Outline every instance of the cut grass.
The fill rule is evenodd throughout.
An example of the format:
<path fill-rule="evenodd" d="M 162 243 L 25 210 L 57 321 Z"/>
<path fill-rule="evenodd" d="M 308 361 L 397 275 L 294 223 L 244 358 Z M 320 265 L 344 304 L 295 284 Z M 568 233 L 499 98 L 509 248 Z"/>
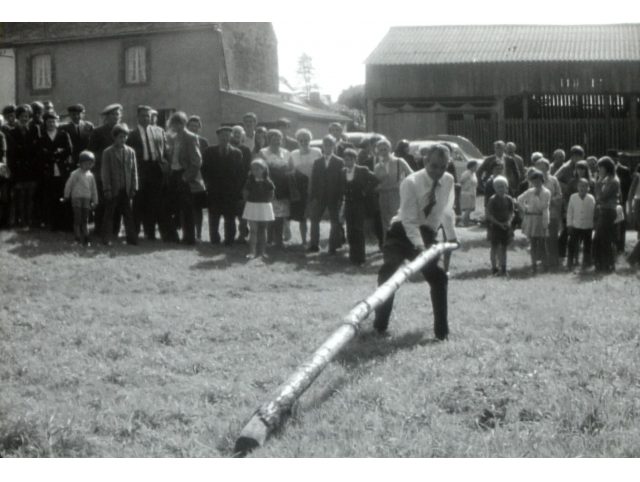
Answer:
<path fill-rule="evenodd" d="M 271 250 L 269 263 L 245 261 L 246 247 L 214 248 L 204 244 L 193 249 L 142 242 L 140 247 L 72 248 L 65 234 L 0 232 L 0 455 L 18 457 L 184 457 L 232 456 L 236 436 L 253 412 L 336 327 L 352 305 L 373 291 L 381 257 L 370 245 L 369 265 L 352 268 L 344 256 L 308 255 L 295 246 L 283 253 Z M 398 294 L 391 326 L 391 338 L 374 337 L 369 325 L 327 369 L 301 399 L 285 427 L 252 456 L 265 457 L 391 457 L 640 456 L 640 435 L 639 276 L 620 265 L 617 274 L 603 277 L 592 274 L 552 273 L 530 277 L 525 241 L 518 237 L 508 257 L 513 276 L 507 279 L 489 277 L 487 244 L 481 229 L 460 229 L 463 248 L 453 255 L 449 301 L 451 337 L 447 343 L 432 343 L 432 319 L 427 284 L 410 282 Z"/>

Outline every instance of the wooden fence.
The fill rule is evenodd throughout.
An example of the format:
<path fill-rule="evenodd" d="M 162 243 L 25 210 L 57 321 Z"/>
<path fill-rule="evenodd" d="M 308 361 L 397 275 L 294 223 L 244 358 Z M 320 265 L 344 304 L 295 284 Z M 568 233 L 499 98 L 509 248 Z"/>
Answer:
<path fill-rule="evenodd" d="M 494 120 L 454 120 L 448 122 L 448 134 L 465 136 L 470 140 L 486 155 L 493 153 L 493 142 L 498 139 L 515 142 L 521 155 L 528 156 L 535 151 L 540 151 L 548 157 L 558 148 L 569 150 L 572 145 L 580 144 L 588 155 L 603 156 L 608 149 L 630 149 L 637 148 L 640 134 L 630 120 L 613 118 L 611 119 L 562 119 L 548 120 L 538 119 L 525 121 L 517 119 L 507 119 L 504 123 L 503 135 L 501 135 L 498 122 Z"/>

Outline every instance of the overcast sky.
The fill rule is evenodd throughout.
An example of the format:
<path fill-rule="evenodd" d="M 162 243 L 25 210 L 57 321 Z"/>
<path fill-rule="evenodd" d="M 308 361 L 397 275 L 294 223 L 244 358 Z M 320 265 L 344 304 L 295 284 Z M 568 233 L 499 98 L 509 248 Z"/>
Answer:
<path fill-rule="evenodd" d="M 42 0 L 31 0 L 27 2 L 2 2 L 2 20 L 21 21 L 272 21 L 278 40 L 280 74 L 294 84 L 301 84 L 296 72 L 298 59 L 304 51 L 312 57 L 318 83 L 322 92 L 330 94 L 335 101 L 341 91 L 350 86 L 364 83 L 364 62 L 392 25 L 538 24 L 640 23 L 640 0 L 491 0 L 238 0 L 218 1 L 191 0 L 182 3 L 158 1 L 134 2 L 130 0 L 109 0 L 105 4 L 83 0 L 66 0 L 62 3 Z"/>

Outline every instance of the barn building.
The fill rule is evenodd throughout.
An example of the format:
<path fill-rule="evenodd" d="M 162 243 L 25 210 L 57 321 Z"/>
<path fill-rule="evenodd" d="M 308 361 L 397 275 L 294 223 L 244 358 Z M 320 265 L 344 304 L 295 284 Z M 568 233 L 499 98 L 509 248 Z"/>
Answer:
<path fill-rule="evenodd" d="M 419 139 L 432 134 L 453 134 L 467 137 L 486 153 L 492 152 L 492 142 L 497 139 L 517 142 L 520 152 L 526 155 L 539 150 L 548 155 L 556 148 L 567 148 L 581 143 L 589 154 L 604 155 L 609 148 L 632 149 L 640 145 L 640 108 L 640 24 L 614 25 L 577 25 L 567 26 L 517 25 L 392 27 L 366 61 L 366 90 L 368 129 L 384 133 L 395 141 L 401 138 Z"/>
<path fill-rule="evenodd" d="M 137 104 L 151 105 L 159 111 L 159 123 L 163 124 L 173 111 L 180 110 L 201 116 L 204 126 L 203 135 L 215 140 L 215 130 L 219 125 L 239 122 L 246 111 L 258 112 L 260 121 L 268 125 L 285 116 L 291 120 L 293 128 L 312 125 L 318 135 L 325 134 L 329 120 L 342 120 L 340 115 L 319 109 L 293 106 L 279 95 L 277 40 L 271 23 L 226 23 L 130 22 L 126 23 L 0 23 L 0 49 L 11 49 L 15 56 L 15 98 L 18 103 L 29 103 L 35 100 L 51 100 L 60 114 L 64 113 L 66 106 L 79 102 L 85 105 L 88 119 L 99 123 L 100 113 L 106 105 L 117 102 L 124 106 L 124 122 L 135 126 Z"/>

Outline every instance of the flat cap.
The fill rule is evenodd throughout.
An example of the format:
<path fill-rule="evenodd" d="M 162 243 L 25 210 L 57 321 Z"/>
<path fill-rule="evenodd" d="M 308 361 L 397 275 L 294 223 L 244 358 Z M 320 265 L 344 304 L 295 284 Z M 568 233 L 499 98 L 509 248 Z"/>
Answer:
<path fill-rule="evenodd" d="M 138 113 L 142 111 L 148 111 L 151 113 L 153 110 L 154 109 L 150 106 L 146 105 L 138 105 L 137 107 L 137 111 Z"/>
<path fill-rule="evenodd" d="M 59 120 L 59 116 L 53 111 L 46 111 L 43 116 L 43 120 L 46 121 L 50 119 L 54 119 Z"/>
<path fill-rule="evenodd" d="M 123 108 L 121 104 L 116 104 L 118 103 L 114 104 L 111 104 L 105 107 L 101 113 L 103 115 L 109 114 L 110 113 L 114 111 L 119 109 L 122 110 Z"/>
<path fill-rule="evenodd" d="M 221 126 L 217 129 L 216 130 L 216 134 L 223 132 L 227 132 L 231 133 L 232 131 L 232 127 L 230 126 Z"/>
<path fill-rule="evenodd" d="M 76 112 L 80 113 L 85 112 L 85 108 L 83 104 L 77 103 L 79 104 L 74 104 L 68 107 L 67 110 L 69 112 Z"/>

